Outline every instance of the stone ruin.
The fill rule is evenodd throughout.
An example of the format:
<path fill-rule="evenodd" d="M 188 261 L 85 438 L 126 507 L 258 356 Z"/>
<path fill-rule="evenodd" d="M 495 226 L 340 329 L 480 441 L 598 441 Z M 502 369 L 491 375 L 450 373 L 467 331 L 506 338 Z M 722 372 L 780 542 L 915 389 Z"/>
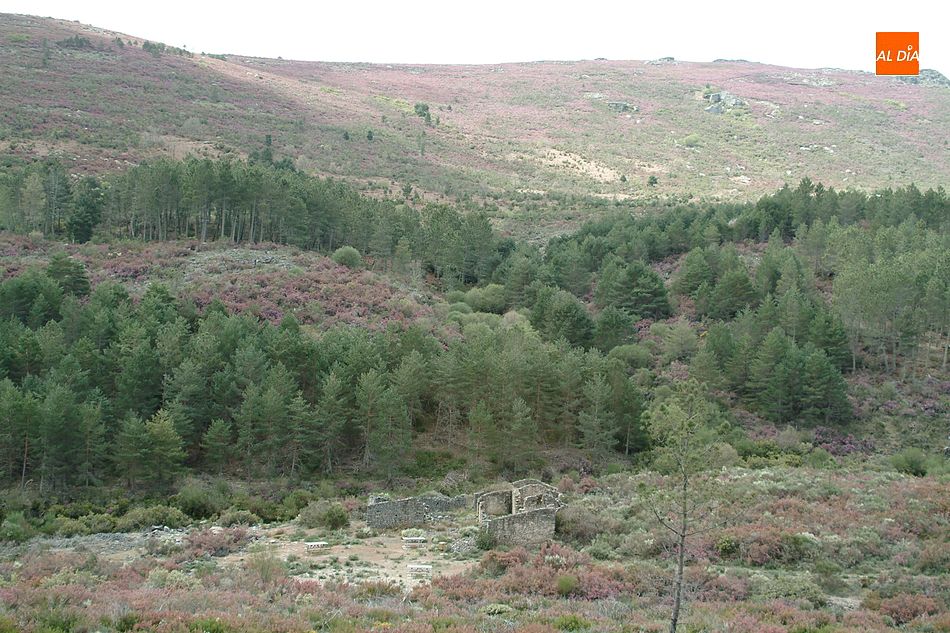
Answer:
<path fill-rule="evenodd" d="M 555 487 L 534 479 L 524 479 L 505 484 L 502 489 L 485 491 L 472 495 L 462 495 L 451 497 L 435 493 L 395 500 L 384 497 L 370 497 L 365 516 L 367 525 L 375 529 L 392 529 L 429 526 L 448 517 L 450 513 L 474 506 L 479 527 L 488 533 L 501 545 L 534 545 L 554 538 L 556 513 L 564 506 L 559 492 Z"/>
<path fill-rule="evenodd" d="M 559 491 L 554 487 L 534 479 L 523 479 L 511 483 L 503 489 L 478 493 L 475 497 L 475 506 L 479 526 L 493 537 L 499 545 L 533 545 L 553 538 L 555 533 L 555 520 L 557 511 L 564 506 Z"/>
<path fill-rule="evenodd" d="M 450 497 L 436 493 L 431 493 L 422 496 L 393 500 L 383 497 L 371 497 L 366 509 L 366 524 L 375 529 L 389 529 L 427 526 L 445 518 L 450 512 L 469 507 L 472 501 L 471 495 L 462 495 Z"/>

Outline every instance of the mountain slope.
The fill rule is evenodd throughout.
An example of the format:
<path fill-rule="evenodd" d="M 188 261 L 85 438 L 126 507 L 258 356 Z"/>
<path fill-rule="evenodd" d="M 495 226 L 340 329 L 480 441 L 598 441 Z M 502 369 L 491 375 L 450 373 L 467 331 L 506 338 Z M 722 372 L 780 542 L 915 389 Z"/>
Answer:
<path fill-rule="evenodd" d="M 704 63 L 613 61 L 544 62 L 478 66 L 384 65 L 305 62 L 227 56 L 183 55 L 171 50 L 142 50 L 143 40 L 72 22 L 2 14 L 0 26 L 0 150 L 26 156 L 55 152 L 80 171 L 112 170 L 157 154 L 243 154 L 262 149 L 266 135 L 272 135 L 274 156 L 289 158 L 306 171 L 349 179 L 381 195 L 398 195 L 405 184 L 431 199 L 470 199 L 497 203 L 496 217 L 551 224 L 565 219 L 564 195 L 618 200 L 694 194 L 715 199 L 748 200 L 807 174 L 832 186 L 870 188 L 914 182 L 923 187 L 943 185 L 950 166 L 950 90 L 937 79 L 916 84 L 844 70 L 799 70 L 739 61 Z M 416 103 L 428 104 L 431 125 L 415 112 Z"/>

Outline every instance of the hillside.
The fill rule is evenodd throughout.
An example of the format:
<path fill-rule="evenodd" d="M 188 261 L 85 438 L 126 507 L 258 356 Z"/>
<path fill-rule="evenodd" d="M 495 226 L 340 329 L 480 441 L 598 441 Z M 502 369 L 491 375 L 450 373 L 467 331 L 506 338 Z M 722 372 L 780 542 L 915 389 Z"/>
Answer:
<path fill-rule="evenodd" d="M 342 64 L 203 55 L 152 46 L 137 38 L 66 21 L 4 14 L 0 19 L 0 151 L 26 157 L 56 154 L 77 172 L 111 172 L 155 155 L 244 155 L 261 149 L 270 134 L 274 154 L 311 173 L 344 178 L 377 195 L 400 196 L 411 187 L 425 199 L 486 202 L 499 227 L 517 233 L 560 232 L 591 212 L 596 202 L 650 198 L 747 200 L 806 175 L 819 176 L 827 186 L 871 189 L 913 182 L 922 187 L 941 185 L 950 168 L 950 88 L 936 72 L 915 84 L 854 71 L 792 69 L 741 61 L 689 63 L 668 60 L 545 62 L 474 66 Z"/>

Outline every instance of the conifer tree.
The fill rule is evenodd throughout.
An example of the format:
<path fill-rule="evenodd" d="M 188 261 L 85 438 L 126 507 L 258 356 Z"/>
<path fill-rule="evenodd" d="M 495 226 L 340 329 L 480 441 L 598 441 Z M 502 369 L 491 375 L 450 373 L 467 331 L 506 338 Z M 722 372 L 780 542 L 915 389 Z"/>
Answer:
<path fill-rule="evenodd" d="M 205 433 L 202 440 L 202 447 L 204 454 L 204 463 L 220 475 L 230 460 L 232 445 L 232 429 L 231 424 L 219 418 L 212 421 Z"/>
<path fill-rule="evenodd" d="M 615 420 L 611 410 L 612 390 L 606 379 L 601 374 L 594 374 L 585 384 L 583 390 L 585 403 L 578 417 L 578 446 L 595 455 L 601 456 L 607 454 L 614 446 L 616 441 L 615 437 L 616 429 L 614 425 Z"/>

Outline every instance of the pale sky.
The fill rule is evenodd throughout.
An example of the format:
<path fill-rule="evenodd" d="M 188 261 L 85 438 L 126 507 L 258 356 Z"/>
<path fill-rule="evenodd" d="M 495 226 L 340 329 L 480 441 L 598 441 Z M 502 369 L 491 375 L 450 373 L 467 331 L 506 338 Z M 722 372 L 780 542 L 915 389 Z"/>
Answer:
<path fill-rule="evenodd" d="M 841 2 L 834 0 L 794 0 L 790 2 L 708 1 L 692 3 L 661 0 L 610 2 L 599 0 L 530 2 L 487 0 L 420 2 L 337 0 L 330 2 L 160 0 L 148 3 L 134 0 L 0 0 L 0 12 L 24 13 L 74 20 L 195 51 L 306 60 L 402 63 L 493 63 L 515 61 L 595 59 L 651 59 L 668 55 L 686 61 L 710 61 L 717 58 L 740 59 L 804 68 L 831 67 L 874 71 L 875 31 L 920 31 L 920 68 L 934 68 L 950 76 L 950 3 L 943 0 Z"/>

